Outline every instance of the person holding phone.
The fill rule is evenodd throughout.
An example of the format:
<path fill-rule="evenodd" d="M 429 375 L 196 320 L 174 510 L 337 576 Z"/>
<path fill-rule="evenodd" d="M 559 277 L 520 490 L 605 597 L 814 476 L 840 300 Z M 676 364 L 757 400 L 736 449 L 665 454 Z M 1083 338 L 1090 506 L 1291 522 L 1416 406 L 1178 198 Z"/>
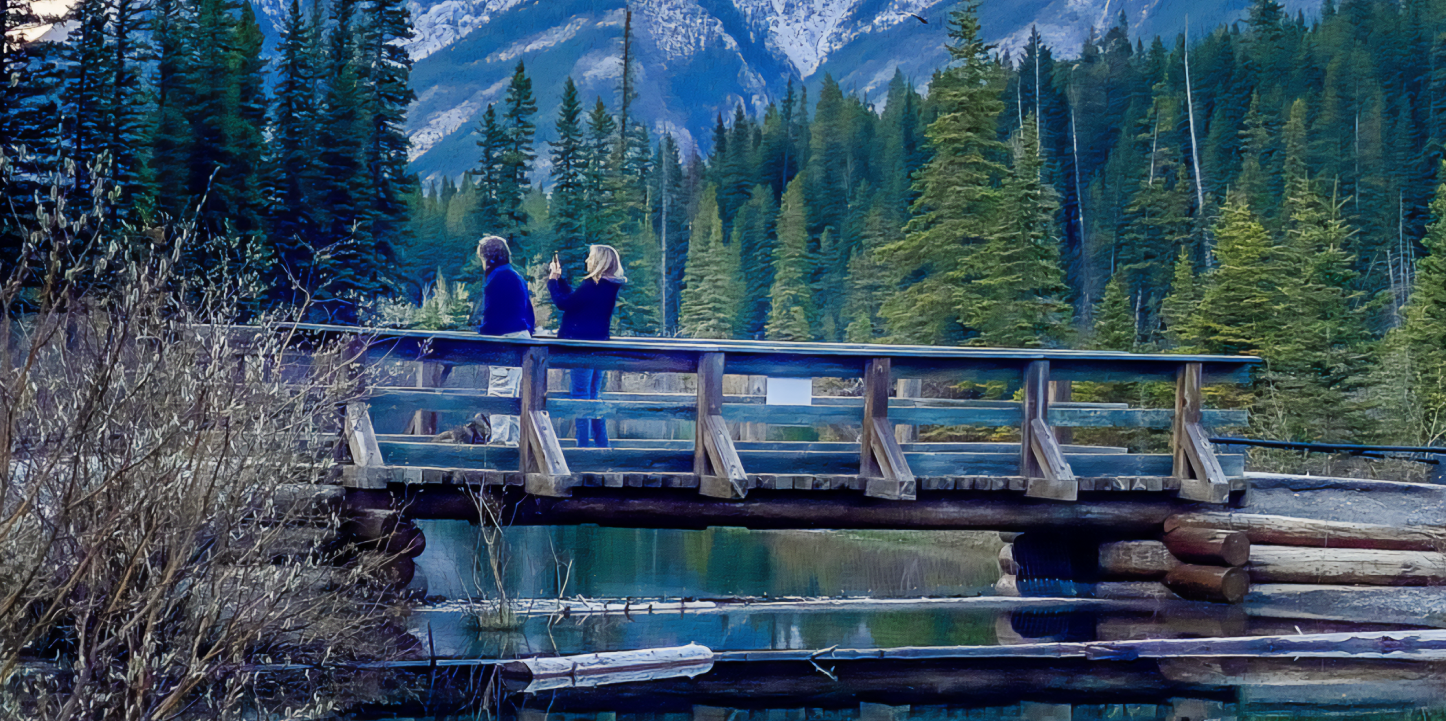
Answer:
<path fill-rule="evenodd" d="M 620 289 L 627 282 L 619 253 L 611 245 L 590 245 L 586 266 L 586 275 L 575 290 L 562 277 L 562 269 L 556 253 L 551 263 L 548 286 L 552 301 L 562 313 L 558 339 L 609 340 L 612 317 Z M 601 393 L 604 373 L 595 369 L 574 368 L 570 372 L 571 397 L 575 399 L 598 399 Z M 579 418 L 575 420 L 577 447 L 609 447 L 605 418 Z"/>

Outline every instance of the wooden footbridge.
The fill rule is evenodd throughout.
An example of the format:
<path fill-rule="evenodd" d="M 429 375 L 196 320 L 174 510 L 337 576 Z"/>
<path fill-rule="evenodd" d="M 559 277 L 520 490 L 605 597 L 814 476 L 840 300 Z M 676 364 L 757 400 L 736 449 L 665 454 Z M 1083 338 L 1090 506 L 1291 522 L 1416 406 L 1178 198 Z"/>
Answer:
<path fill-rule="evenodd" d="M 305 325 L 298 328 L 318 340 L 345 337 L 353 357 L 396 369 L 411 364 L 407 381 L 373 385 L 347 410 L 342 475 L 348 488 L 407 491 L 418 512 L 446 515 L 458 489 L 487 489 L 536 499 L 514 517 L 517 522 L 693 527 L 711 525 L 766 527 L 1038 527 L 1064 523 L 1114 527 L 1156 527 L 1184 505 L 1237 503 L 1246 491 L 1242 456 L 1216 454 L 1205 428 L 1246 424 L 1245 411 L 1204 409 L 1202 386 L 1243 381 L 1257 358 L 1078 351 L 635 338 L 609 341 L 511 340 L 460 332 L 430 332 Z M 548 370 L 573 368 L 691 376 L 696 393 L 606 393 L 596 401 L 549 393 Z M 554 421 L 576 417 L 691 421 L 694 438 L 623 438 L 607 449 L 574 447 L 555 432 Z M 1143 381 L 1173 383 L 1175 408 L 1155 409 L 1070 401 L 1072 383 Z M 724 374 L 775 379 L 843 378 L 861 391 L 859 396 L 724 395 Z M 480 414 L 518 415 L 523 430 L 519 447 L 434 443 L 431 434 Z M 1071 429 L 1101 427 L 1170 429 L 1170 454 L 1144 454 L 1070 443 Z M 445 387 L 451 369 L 466 365 L 522 368 L 519 398 L 488 397 L 484 390 Z M 741 441 L 736 429 L 743 423 L 800 426 L 832 424 L 858 436 L 849 442 Z M 899 426 L 972 426 L 1011 430 L 1018 443 L 900 442 Z M 916 398 L 921 381 L 1000 383 L 1016 392 L 1017 402 Z M 372 417 L 412 418 L 407 434 L 378 434 Z"/>

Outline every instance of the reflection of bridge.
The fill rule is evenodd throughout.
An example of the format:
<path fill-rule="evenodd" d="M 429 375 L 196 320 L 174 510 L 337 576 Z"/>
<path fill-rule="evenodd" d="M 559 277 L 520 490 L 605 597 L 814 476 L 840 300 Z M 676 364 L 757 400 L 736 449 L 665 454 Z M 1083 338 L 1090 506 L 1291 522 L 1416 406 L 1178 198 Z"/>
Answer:
<path fill-rule="evenodd" d="M 418 499 L 448 488 L 514 487 L 539 500 L 518 517 L 521 521 L 661 526 L 737 525 L 776 527 L 1034 527 L 1060 524 L 1158 528 L 1165 516 L 1190 503 L 1222 504 L 1244 492 L 1242 456 L 1217 456 L 1207 439 L 1206 426 L 1245 424 L 1245 411 L 1204 410 L 1201 385 L 1241 382 L 1255 358 L 1080 351 L 645 339 L 607 341 L 507 340 L 457 332 L 369 330 L 304 325 L 309 333 L 350 336 L 372 363 L 416 362 L 415 385 L 377 385 L 367 389 L 367 401 L 348 408 L 344 478 L 348 487 L 420 491 Z M 615 372 L 693 374 L 696 394 L 607 393 L 598 401 L 549 396 L 548 370 L 581 367 Z M 552 417 L 693 421 L 693 440 L 625 439 L 606 449 L 568 447 L 555 433 Z M 862 380 L 861 397 L 723 395 L 723 375 Z M 462 422 L 479 412 L 520 415 L 523 431 L 520 448 L 436 443 L 419 435 Z M 1074 382 L 1165 382 L 1175 386 L 1173 410 L 1069 401 Z M 1157 428 L 1170 431 L 1169 454 L 1129 453 L 1125 449 L 1068 443 L 1071 428 Z M 445 388 L 451 367 L 468 365 L 516 366 L 523 368 L 520 398 L 488 398 L 483 391 Z M 739 424 L 844 425 L 854 442 L 738 441 Z M 907 397 L 918 381 L 995 382 L 1016 390 L 1014 402 Z M 974 443 L 899 442 L 898 426 L 971 426 L 1009 430 L 1010 442 Z M 371 417 L 414 417 L 408 435 L 377 434 Z"/>

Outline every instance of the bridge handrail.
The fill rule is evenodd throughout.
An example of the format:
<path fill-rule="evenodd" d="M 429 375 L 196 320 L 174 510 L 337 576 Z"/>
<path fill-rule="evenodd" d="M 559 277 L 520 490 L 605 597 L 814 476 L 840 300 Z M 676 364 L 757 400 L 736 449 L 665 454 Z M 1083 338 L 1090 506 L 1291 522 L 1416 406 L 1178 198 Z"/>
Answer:
<path fill-rule="evenodd" d="M 566 495 L 573 477 L 548 415 L 547 370 L 551 367 L 689 373 L 698 375 L 696 402 L 689 407 L 679 403 L 572 399 L 558 402 L 575 412 L 595 412 L 615 407 L 696 420 L 693 469 L 702 494 L 735 500 L 746 495 L 750 481 L 730 436 L 724 413 L 736 419 L 758 414 L 840 422 L 857 416 L 862 428 L 859 450 L 860 477 L 867 479 L 867 495 L 890 499 L 914 499 L 916 479 L 893 431 L 890 413 L 907 424 L 1018 424 L 1020 435 L 1019 475 L 1028 480 L 1027 495 L 1073 501 L 1079 485 L 1054 430 L 1058 425 L 1171 427 L 1174 471 L 1183 498 L 1219 503 L 1227 499 L 1230 485 L 1208 441 L 1202 393 L 1204 383 L 1242 381 L 1259 358 L 1242 356 L 1145 354 L 1054 349 L 1019 349 L 642 338 L 588 341 L 548 338 L 510 339 L 457 331 L 424 331 L 295 323 L 291 328 L 302 333 L 348 337 L 369 360 L 422 361 L 424 365 L 463 364 L 514 366 L 522 369 L 521 392 L 515 402 L 523 433 L 516 457 L 531 493 Z M 721 384 L 724 373 L 778 377 L 850 377 L 864 380 L 862 403 L 789 410 L 726 403 Z M 991 408 L 911 407 L 888 399 L 894 379 L 996 379 L 1023 382 L 1023 400 L 1016 405 Z M 1174 380 L 1177 406 L 1173 412 L 1138 409 L 1050 409 L 1051 401 L 1069 398 L 1058 390 L 1073 381 Z M 366 407 L 349 409 L 347 427 L 354 458 L 382 458 Z M 378 389 L 378 396 L 415 397 L 407 389 Z M 1238 418 L 1213 412 L 1216 423 Z"/>

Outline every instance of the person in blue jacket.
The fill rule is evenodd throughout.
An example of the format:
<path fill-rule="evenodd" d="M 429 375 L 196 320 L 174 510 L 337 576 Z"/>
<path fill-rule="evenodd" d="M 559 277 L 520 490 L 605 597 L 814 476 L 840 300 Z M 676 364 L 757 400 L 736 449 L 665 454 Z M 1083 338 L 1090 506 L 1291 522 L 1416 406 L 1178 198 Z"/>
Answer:
<path fill-rule="evenodd" d="M 591 245 L 586 263 L 587 274 L 575 290 L 563 278 L 560 264 L 555 256 L 550 268 L 548 286 L 553 302 L 562 312 L 558 339 L 609 340 L 610 326 L 619 291 L 626 281 L 621 260 L 616 249 L 608 245 Z M 570 372 L 571 397 L 575 399 L 598 399 L 602 388 L 604 372 L 596 369 L 573 368 Z M 599 448 L 609 447 L 605 418 L 576 418 L 575 423 L 577 447 L 588 447 L 590 443 Z"/>
<path fill-rule="evenodd" d="M 478 334 L 510 338 L 530 338 L 535 326 L 535 316 L 527 283 L 523 277 L 511 264 L 510 252 L 506 240 L 497 236 L 488 236 L 480 239 L 476 252 L 483 265 L 485 274 L 483 298 L 482 321 L 478 328 Z M 490 368 L 488 396 L 517 397 L 520 385 L 521 369 L 495 366 Z M 492 428 L 491 442 L 515 446 L 520 441 L 520 426 L 517 416 L 492 415 L 490 421 Z"/>

